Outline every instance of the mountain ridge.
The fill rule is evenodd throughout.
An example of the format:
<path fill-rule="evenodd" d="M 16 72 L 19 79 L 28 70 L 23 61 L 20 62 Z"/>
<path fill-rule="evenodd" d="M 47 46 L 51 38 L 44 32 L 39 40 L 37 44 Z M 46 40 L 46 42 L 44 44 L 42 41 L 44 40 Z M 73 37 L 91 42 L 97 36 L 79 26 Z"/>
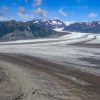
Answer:
<path fill-rule="evenodd" d="M 54 20 L 46 19 L 32 19 L 34 20 L 25 22 L 12 20 L 8 21 L 0 21 L 0 40 L 3 41 L 16 40 L 23 39 L 27 39 L 42 38 L 59 35 L 63 35 L 62 31 L 63 32 L 66 32 L 67 35 L 68 32 L 66 31 L 76 32 L 93 33 L 100 33 L 100 21 L 86 22 L 70 23 L 72 24 L 66 25 L 65 23 L 58 19 L 52 19 Z"/>
<path fill-rule="evenodd" d="M 100 21 L 93 21 L 91 22 L 83 22 L 73 23 L 64 28 L 64 32 L 65 30 L 69 31 L 73 31 L 87 33 L 100 33 Z"/>

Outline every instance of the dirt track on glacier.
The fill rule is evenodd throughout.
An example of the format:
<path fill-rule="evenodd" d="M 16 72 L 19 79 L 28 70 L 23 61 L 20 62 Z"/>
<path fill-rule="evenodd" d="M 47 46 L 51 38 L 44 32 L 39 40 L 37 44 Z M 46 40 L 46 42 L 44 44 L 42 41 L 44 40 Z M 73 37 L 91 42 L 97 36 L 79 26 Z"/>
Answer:
<path fill-rule="evenodd" d="M 49 62 L 43 59 L 28 56 L 24 55 L 14 54 L 5 53 L 1 53 L 0 56 L 0 100 L 100 100 L 100 77 L 95 75 L 83 72 L 82 72 L 79 70 L 72 69 L 68 66 L 72 66 L 70 65 L 69 64 L 65 66 Z"/>

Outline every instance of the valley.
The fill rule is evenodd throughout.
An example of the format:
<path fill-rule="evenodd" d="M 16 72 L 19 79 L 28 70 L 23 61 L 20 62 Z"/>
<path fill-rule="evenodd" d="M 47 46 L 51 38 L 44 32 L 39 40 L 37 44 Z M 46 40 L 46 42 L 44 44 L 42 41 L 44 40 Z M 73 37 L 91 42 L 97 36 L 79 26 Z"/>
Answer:
<path fill-rule="evenodd" d="M 18 100 L 70 100 L 100 100 L 100 61 L 99 63 L 100 57 L 100 35 L 98 34 L 86 33 L 68 32 L 71 34 L 60 36 L 61 37 L 43 39 L 25 40 L 21 40 L 5 42 L 0 42 L 0 67 L 2 70 L 0 73 L 1 75 L 1 82 L 5 82 L 2 84 L 0 84 L 0 88 L 2 88 L 0 91 L 0 98 L 2 98 L 2 100 L 13 100 L 11 99 Z M 10 83 L 15 88 L 9 88 L 11 87 Z M 2 79 L 5 75 L 5 80 L 2 80 Z"/>

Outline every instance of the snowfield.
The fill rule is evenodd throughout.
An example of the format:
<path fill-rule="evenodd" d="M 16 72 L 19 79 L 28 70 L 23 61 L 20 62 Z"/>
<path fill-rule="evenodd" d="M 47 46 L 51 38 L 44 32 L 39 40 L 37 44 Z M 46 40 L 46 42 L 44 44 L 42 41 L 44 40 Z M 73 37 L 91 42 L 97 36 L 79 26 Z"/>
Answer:
<path fill-rule="evenodd" d="M 12 53 L 23 54 L 43 58 L 52 62 L 62 64 L 66 66 L 67 67 L 71 68 L 76 69 L 90 73 L 100 76 L 100 36 L 99 34 L 83 33 L 72 32 L 71 34 L 65 35 L 57 38 L 45 39 L 27 40 L 12 41 L 8 42 L 0 42 L 0 53 Z"/>

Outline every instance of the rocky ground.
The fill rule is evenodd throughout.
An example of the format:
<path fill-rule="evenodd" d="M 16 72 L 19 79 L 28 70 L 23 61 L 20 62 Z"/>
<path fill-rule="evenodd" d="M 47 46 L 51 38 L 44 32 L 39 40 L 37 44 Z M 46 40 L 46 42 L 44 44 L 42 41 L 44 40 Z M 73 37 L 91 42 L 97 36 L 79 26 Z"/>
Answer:
<path fill-rule="evenodd" d="M 0 100 L 100 100 L 100 49 L 99 51 L 100 45 L 100 35 L 96 34 L 76 33 L 71 33 L 73 34 L 66 35 L 56 38 L 47 39 L 25 40 L 16 41 L 0 43 Z"/>
<path fill-rule="evenodd" d="M 100 100 L 100 95 L 99 97 L 100 89 L 100 77 L 90 74 L 76 70 L 73 70 L 69 68 L 67 70 L 65 66 L 62 66 L 57 64 L 51 63 L 47 61 L 33 57 L 26 56 L 22 55 L 10 54 L 0 54 L 0 97 L 1 100 Z"/>

